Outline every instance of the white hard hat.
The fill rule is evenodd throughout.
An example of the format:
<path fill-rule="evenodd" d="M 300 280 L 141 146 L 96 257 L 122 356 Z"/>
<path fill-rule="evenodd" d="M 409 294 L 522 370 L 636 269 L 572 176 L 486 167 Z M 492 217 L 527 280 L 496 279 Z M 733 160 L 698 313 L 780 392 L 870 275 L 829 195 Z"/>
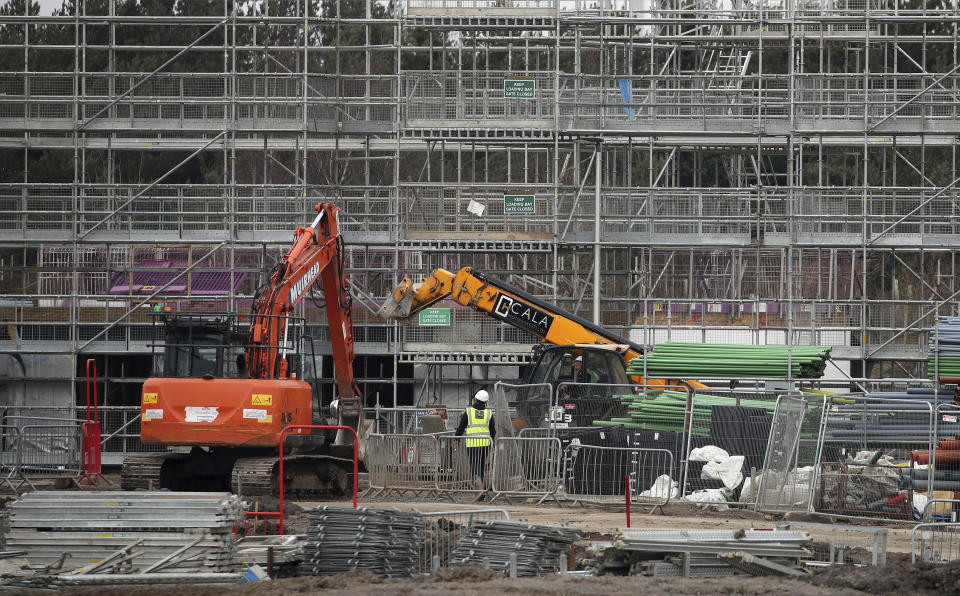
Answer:
<path fill-rule="evenodd" d="M 582 355 L 578 355 L 574 360 L 576 362 L 582 362 L 583 358 L 582 359 Z"/>
<path fill-rule="evenodd" d="M 489 398 L 489 393 L 485 390 L 481 389 L 476 393 L 474 397 L 477 401 L 484 402 L 488 402 Z"/>

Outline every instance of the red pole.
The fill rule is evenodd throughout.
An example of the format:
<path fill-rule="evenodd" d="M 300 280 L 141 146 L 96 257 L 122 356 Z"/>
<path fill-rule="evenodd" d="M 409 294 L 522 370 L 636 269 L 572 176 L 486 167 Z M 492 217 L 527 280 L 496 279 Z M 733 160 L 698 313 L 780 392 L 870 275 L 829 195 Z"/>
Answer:
<path fill-rule="evenodd" d="M 87 422 L 98 422 L 97 405 L 98 398 L 97 391 L 97 367 L 95 358 L 91 358 L 86 361 L 86 384 L 87 418 Z M 94 393 L 93 406 L 93 418 L 91 418 L 91 401 L 90 397 L 91 381 L 91 365 L 93 370 L 93 389 Z"/>
<path fill-rule="evenodd" d="M 631 527 L 631 514 L 630 510 L 631 500 L 631 495 L 630 480 L 629 475 L 624 475 L 625 487 L 625 492 L 626 514 L 626 527 L 629 528 Z"/>
<path fill-rule="evenodd" d="M 283 445 L 284 439 L 287 432 L 296 429 L 327 430 L 348 430 L 354 435 L 354 469 L 353 486 L 354 490 L 353 499 L 353 507 L 357 509 L 358 467 L 358 438 L 356 430 L 351 427 L 342 425 L 292 425 L 282 429 L 279 440 L 279 528 L 281 536 L 284 532 L 284 470 Z"/>

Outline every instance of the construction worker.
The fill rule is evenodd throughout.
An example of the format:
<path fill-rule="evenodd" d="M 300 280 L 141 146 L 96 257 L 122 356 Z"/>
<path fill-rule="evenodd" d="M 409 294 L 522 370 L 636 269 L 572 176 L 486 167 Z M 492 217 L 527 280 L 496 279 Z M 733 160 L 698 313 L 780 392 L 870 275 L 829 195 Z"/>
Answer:
<path fill-rule="evenodd" d="M 573 366 L 573 383 L 598 383 L 599 375 L 593 370 L 588 370 L 584 374 L 583 365 L 583 355 L 579 355 L 574 359 Z"/>
<path fill-rule="evenodd" d="M 476 392 L 471 406 L 467 407 L 461 416 L 455 434 L 457 436 L 465 436 L 466 447 L 472 480 L 477 490 L 484 491 L 484 473 L 487 455 L 489 451 L 496 434 L 492 411 L 487 408 L 490 394 L 482 389 Z"/>

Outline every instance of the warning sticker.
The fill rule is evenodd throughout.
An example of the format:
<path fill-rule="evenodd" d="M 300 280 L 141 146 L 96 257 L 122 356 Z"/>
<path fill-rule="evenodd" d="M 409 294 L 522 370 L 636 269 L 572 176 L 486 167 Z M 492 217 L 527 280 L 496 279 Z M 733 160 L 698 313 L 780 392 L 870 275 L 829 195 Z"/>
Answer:
<path fill-rule="evenodd" d="M 272 414 L 268 414 L 263 418 L 258 419 L 258 422 L 263 423 L 272 423 Z"/>
<path fill-rule="evenodd" d="M 219 407 L 189 407 L 185 407 L 185 421 L 190 422 L 214 422 L 219 415 Z"/>
<path fill-rule="evenodd" d="M 257 419 L 257 420 L 265 418 L 267 414 L 266 410 L 262 409 L 243 409 L 242 417 L 246 419 Z"/>
<path fill-rule="evenodd" d="M 158 404 L 158 393 L 154 392 L 148 393 L 143 393 L 142 404 L 146 405 L 153 404 Z"/>
<path fill-rule="evenodd" d="M 958 421 L 958 417 L 953 415 L 944 415 L 943 417 L 943 421 L 946 422 L 955 423 Z"/>
<path fill-rule="evenodd" d="M 154 420 L 163 419 L 164 412 L 163 409 L 146 409 L 143 414 L 143 420 Z"/>
<path fill-rule="evenodd" d="M 252 398 L 251 405 L 256 406 L 268 406 L 272 405 L 272 394 L 252 394 Z"/>

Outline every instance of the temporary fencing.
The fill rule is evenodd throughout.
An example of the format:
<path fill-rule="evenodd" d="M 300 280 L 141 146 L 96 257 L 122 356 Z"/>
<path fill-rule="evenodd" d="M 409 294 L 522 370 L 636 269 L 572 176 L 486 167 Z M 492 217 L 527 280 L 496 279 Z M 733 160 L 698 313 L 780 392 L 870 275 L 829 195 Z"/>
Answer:
<path fill-rule="evenodd" d="M 0 487 L 7 486 L 12 492 L 18 492 L 18 486 L 13 485 L 13 480 L 17 478 L 18 471 L 20 442 L 19 439 L 19 429 L 16 425 L 0 425 L 0 477 Z"/>
<path fill-rule="evenodd" d="M 474 523 L 489 521 L 509 521 L 509 513 L 503 509 L 467 509 L 454 511 L 422 512 L 424 524 L 424 536 L 420 554 L 419 572 L 428 573 L 448 565 L 451 559 L 453 551 L 461 536 L 467 533 Z"/>
<path fill-rule="evenodd" d="M 17 493 L 24 487 L 35 489 L 32 480 L 45 477 L 76 477 L 81 469 L 81 454 L 82 434 L 79 420 L 25 416 L 7 416 L 4 420 L 8 423 L 0 426 L 0 464 L 4 476 L 0 483 Z"/>
<path fill-rule="evenodd" d="M 513 384 L 498 382 L 494 385 L 494 396 L 493 405 L 495 420 L 498 426 L 498 433 L 502 436 L 511 436 L 515 433 L 511 420 L 519 420 L 522 424 L 524 429 L 531 428 L 545 428 L 551 426 L 549 417 L 553 403 L 553 388 L 549 383 L 529 384 Z"/>
<path fill-rule="evenodd" d="M 900 467 L 896 463 L 916 460 L 921 454 L 926 461 L 935 451 L 935 437 L 938 433 L 934 406 L 930 401 L 915 399 L 882 399 L 844 396 L 831 398 L 831 403 L 824 408 L 819 440 L 818 465 L 815 470 L 813 497 L 810 504 L 810 512 L 842 517 L 883 519 L 901 521 L 914 519 L 914 494 L 932 488 L 933 476 L 920 480 L 910 468 Z"/>
<path fill-rule="evenodd" d="M 923 523 L 914 526 L 911 538 L 911 562 L 915 563 L 919 561 L 934 563 L 943 563 L 960 560 L 960 523 Z"/>
<path fill-rule="evenodd" d="M 778 398 L 767 445 L 763 468 L 751 476 L 749 483 L 745 485 L 741 493 L 741 502 L 755 502 L 759 511 L 807 511 L 813 486 L 812 482 L 817 459 L 818 434 L 824 406 L 828 401 L 822 396 L 813 395 L 809 396 L 785 395 Z"/>
<path fill-rule="evenodd" d="M 665 449 L 650 449 L 623 447 L 607 447 L 572 443 L 566 447 L 563 482 L 564 496 L 581 502 L 624 503 L 628 488 L 633 502 L 663 505 L 679 495 L 678 483 L 670 476 L 674 466 L 673 453 Z"/>
<path fill-rule="evenodd" d="M 940 522 L 951 522 L 956 523 L 960 518 L 960 500 L 951 498 L 935 498 L 933 499 L 928 499 L 922 510 L 920 521 L 925 523 Z"/>
<path fill-rule="evenodd" d="M 20 453 L 18 473 L 29 481 L 30 477 L 50 475 L 59 476 L 66 475 L 77 476 L 81 469 L 81 433 L 78 424 L 31 424 L 22 426 L 19 433 Z"/>
<path fill-rule="evenodd" d="M 551 496 L 556 498 L 556 494 L 561 488 L 564 458 L 560 440 L 556 438 L 510 438 L 499 438 L 493 446 L 492 489 L 495 494 L 494 499 L 501 496 L 508 497 L 539 497 L 540 502 Z"/>
<path fill-rule="evenodd" d="M 436 488 L 440 495 L 449 497 L 454 493 L 466 493 L 478 496 L 488 488 L 494 450 L 490 447 L 467 447 L 467 437 L 445 435 L 437 437 L 439 448 Z"/>
<path fill-rule="evenodd" d="M 628 406 L 637 397 L 638 385 L 573 382 L 557 384 L 549 414 L 549 425 L 554 428 L 589 426 L 612 426 L 623 425 L 629 429 L 633 423 Z"/>
<path fill-rule="evenodd" d="M 367 441 L 365 463 L 368 473 L 370 492 L 368 496 L 384 496 L 391 493 L 405 494 L 403 493 L 431 494 L 436 492 L 440 460 L 440 450 L 437 435 L 396 435 L 370 434 Z"/>
<path fill-rule="evenodd" d="M 741 488 L 744 477 L 762 468 L 778 394 L 771 392 L 747 392 L 708 390 L 698 390 L 691 395 L 686 448 L 684 452 L 682 496 L 686 497 L 699 492 L 715 501 L 738 502 L 744 501 Z"/>

